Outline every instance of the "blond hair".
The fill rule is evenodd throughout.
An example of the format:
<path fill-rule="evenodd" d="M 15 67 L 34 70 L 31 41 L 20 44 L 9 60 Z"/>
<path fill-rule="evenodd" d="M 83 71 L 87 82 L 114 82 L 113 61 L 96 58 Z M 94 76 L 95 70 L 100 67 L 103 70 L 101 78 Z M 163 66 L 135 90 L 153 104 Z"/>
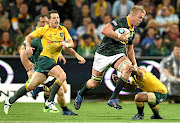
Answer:
<path fill-rule="evenodd" d="M 135 13 L 139 11 L 141 11 L 145 16 L 146 12 L 142 6 L 135 5 L 131 10 L 129 14 Z"/>

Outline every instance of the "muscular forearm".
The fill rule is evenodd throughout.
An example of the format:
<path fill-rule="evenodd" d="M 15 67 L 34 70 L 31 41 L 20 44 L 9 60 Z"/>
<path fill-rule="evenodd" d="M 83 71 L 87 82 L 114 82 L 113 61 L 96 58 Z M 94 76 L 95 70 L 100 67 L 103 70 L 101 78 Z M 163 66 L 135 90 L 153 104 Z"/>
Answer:
<path fill-rule="evenodd" d="M 72 48 L 64 48 L 64 51 L 68 54 L 72 56 L 78 57 L 76 56 L 80 55 Z"/>
<path fill-rule="evenodd" d="M 105 26 L 104 27 L 101 31 L 102 34 L 106 36 L 114 39 L 118 39 L 118 34 L 114 32 L 114 30 L 111 24 L 108 24 Z"/>
<path fill-rule="evenodd" d="M 23 65 L 26 70 L 29 70 L 33 67 L 29 65 L 29 60 L 27 55 L 25 49 L 22 49 L 21 53 L 20 51 L 20 58 Z"/>
<path fill-rule="evenodd" d="M 74 44 L 72 38 L 70 38 L 66 40 L 66 43 L 68 43 L 68 47 L 66 48 L 74 48 Z"/>

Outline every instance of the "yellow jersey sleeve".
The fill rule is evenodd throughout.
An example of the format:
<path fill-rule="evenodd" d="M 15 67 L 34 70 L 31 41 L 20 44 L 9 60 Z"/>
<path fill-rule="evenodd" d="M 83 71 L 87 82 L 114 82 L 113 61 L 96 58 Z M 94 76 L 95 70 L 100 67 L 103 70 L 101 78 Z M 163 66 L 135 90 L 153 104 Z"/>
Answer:
<path fill-rule="evenodd" d="M 72 38 L 71 37 L 68 31 L 65 27 L 62 26 L 64 31 L 64 37 L 66 41 L 68 38 Z"/>
<path fill-rule="evenodd" d="M 43 36 L 47 30 L 47 27 L 42 27 L 38 28 L 34 31 L 32 33 L 33 37 L 36 38 L 43 37 Z"/>

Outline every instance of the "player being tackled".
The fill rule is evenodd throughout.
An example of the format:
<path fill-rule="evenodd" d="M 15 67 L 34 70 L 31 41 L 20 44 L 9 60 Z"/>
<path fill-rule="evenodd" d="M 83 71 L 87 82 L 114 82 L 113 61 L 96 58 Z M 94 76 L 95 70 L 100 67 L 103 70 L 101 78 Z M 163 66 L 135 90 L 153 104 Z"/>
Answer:
<path fill-rule="evenodd" d="M 136 94 L 135 99 L 133 100 L 135 100 L 138 112 L 135 116 L 130 119 L 133 120 L 140 120 L 144 118 L 144 111 L 143 113 L 144 107 L 144 102 L 148 102 L 148 104 L 154 114 L 155 115 L 151 116 L 151 119 L 163 119 L 163 117 L 159 115 L 159 108 L 158 104 L 164 101 L 167 97 L 167 90 L 164 84 L 157 78 L 154 75 L 143 68 L 139 67 L 136 67 L 132 65 L 129 67 L 129 71 L 132 71 L 132 77 L 133 77 L 130 83 L 131 85 L 135 85 L 141 88 L 145 93 L 140 93 Z M 112 77 L 113 80 L 116 81 L 117 75 L 112 75 L 116 77 Z"/>

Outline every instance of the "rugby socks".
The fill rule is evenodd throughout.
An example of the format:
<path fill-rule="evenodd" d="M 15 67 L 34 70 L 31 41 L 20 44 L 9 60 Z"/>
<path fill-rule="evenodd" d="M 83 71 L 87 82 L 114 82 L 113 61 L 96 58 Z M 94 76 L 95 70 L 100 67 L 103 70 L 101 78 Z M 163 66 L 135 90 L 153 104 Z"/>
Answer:
<path fill-rule="evenodd" d="M 68 110 L 67 106 L 63 107 L 61 107 L 63 111 L 68 111 L 69 109 Z"/>
<path fill-rule="evenodd" d="M 138 110 L 138 114 L 142 115 L 143 114 L 144 106 L 144 102 L 136 102 L 137 110 Z"/>
<path fill-rule="evenodd" d="M 45 103 L 46 101 L 49 97 L 50 96 L 44 93 L 44 99 Z"/>
<path fill-rule="evenodd" d="M 154 114 L 154 116 L 159 116 L 159 106 L 157 105 L 153 105 L 148 103 L 151 109 Z"/>
<path fill-rule="evenodd" d="M 35 91 L 34 89 L 32 95 L 37 95 L 39 92 L 44 91 L 44 87 L 36 87 Z"/>
<path fill-rule="evenodd" d="M 86 92 L 90 90 L 91 89 L 87 88 L 87 82 L 86 82 L 83 87 L 80 91 L 79 94 L 83 97 L 86 93 Z"/>
<path fill-rule="evenodd" d="M 9 103 L 12 104 L 18 99 L 27 93 L 29 91 L 27 91 L 25 86 L 23 86 L 9 99 Z"/>
<path fill-rule="evenodd" d="M 60 87 L 60 85 L 59 84 L 55 82 L 52 87 L 50 95 L 48 100 L 49 102 L 54 101 L 54 98 Z"/>
<path fill-rule="evenodd" d="M 118 80 L 116 84 L 116 87 L 110 98 L 110 101 L 112 99 L 116 99 L 119 94 L 119 93 L 122 89 L 126 83 L 128 81 L 126 80 L 121 76 Z"/>

